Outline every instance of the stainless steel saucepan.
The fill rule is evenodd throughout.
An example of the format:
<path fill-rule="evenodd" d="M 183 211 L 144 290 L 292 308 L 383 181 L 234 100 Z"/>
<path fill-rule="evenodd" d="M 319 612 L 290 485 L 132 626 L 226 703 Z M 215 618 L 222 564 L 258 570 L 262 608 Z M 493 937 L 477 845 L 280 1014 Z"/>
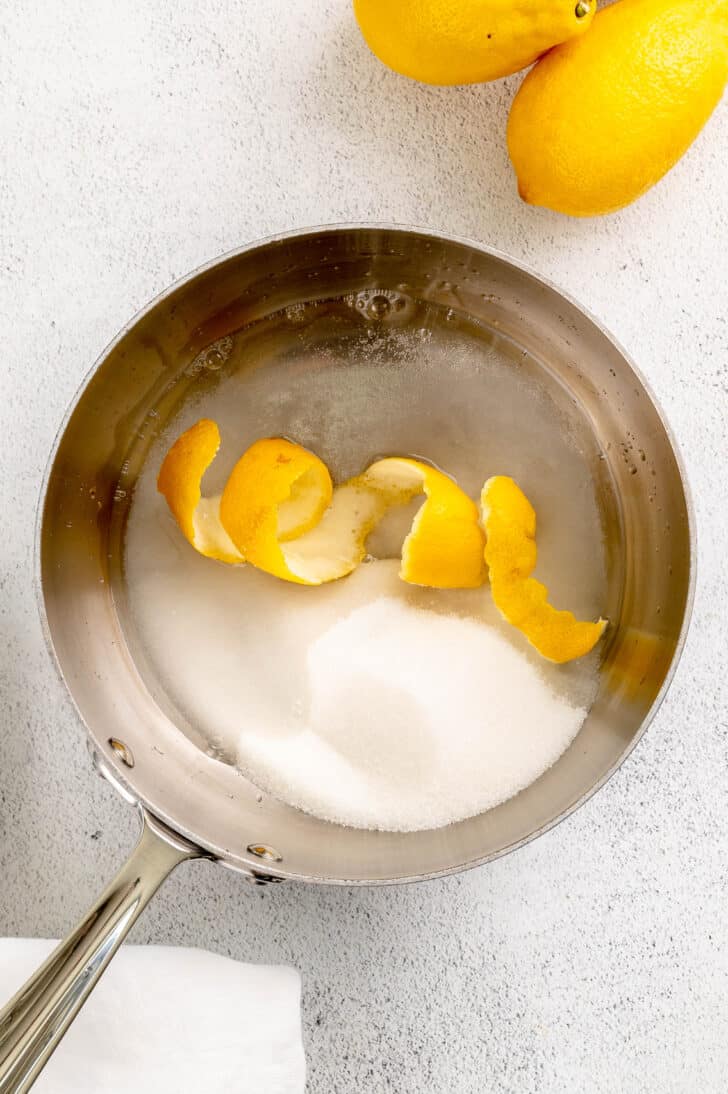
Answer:
<path fill-rule="evenodd" d="M 162 881 L 182 860 L 206 855 L 257 881 L 297 880 L 355 885 L 431 878 L 487 862 L 546 831 L 603 785 L 638 741 L 664 695 L 684 642 L 693 588 L 693 532 L 683 470 L 667 425 L 644 381 L 613 339 L 569 298 L 514 262 L 470 242 L 394 227 L 350 226 L 291 233 L 246 247 L 185 278 L 138 315 L 107 350 L 87 378 L 59 434 L 47 475 L 38 526 L 39 587 L 49 644 L 84 722 L 96 766 L 138 811 L 143 825 L 138 847 L 85 919 L 0 1014 L 0 1091 L 28 1090 L 129 930 Z M 334 302 L 362 301 L 361 324 L 378 321 L 394 301 L 393 322 L 416 323 L 421 302 L 465 319 L 519 358 L 527 358 L 560 392 L 599 453 L 596 483 L 606 542 L 609 628 L 596 702 L 574 743 L 550 770 L 516 797 L 482 815 L 437 830 L 402 833 L 371 832 L 326 823 L 262 793 L 235 768 L 201 748 L 143 666 L 126 612 L 122 547 L 127 506 L 151 443 L 210 373 L 195 366 L 207 349 L 276 315 L 296 327 L 298 398 L 305 403 L 307 371 L 318 368 L 321 348 L 310 343 L 305 312 L 331 309 L 330 332 L 346 339 Z M 487 428 L 489 391 L 482 385 L 483 424 Z M 407 381 L 400 392 L 406 409 Z"/>

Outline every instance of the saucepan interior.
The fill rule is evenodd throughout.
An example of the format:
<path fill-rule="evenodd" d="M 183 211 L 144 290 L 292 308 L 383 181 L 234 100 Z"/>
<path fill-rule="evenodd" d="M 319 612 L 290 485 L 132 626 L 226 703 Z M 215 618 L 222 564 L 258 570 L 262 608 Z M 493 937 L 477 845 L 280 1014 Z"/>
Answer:
<path fill-rule="evenodd" d="M 80 393 L 60 435 L 48 475 L 39 533 L 41 587 L 50 638 L 58 663 L 100 758 L 130 795 L 163 821 L 236 868 L 261 868 L 251 846 L 270 848 L 265 868 L 272 875 L 333 882 L 384 882 L 434 876 L 493 858 L 550 827 L 598 788 L 634 746 L 664 692 L 683 642 L 692 593 L 692 544 L 689 506 L 680 462 L 661 414 L 644 383 L 613 340 L 571 300 L 505 258 L 472 244 L 423 232 L 384 227 L 337 227 L 277 237 L 225 257 L 173 287 L 131 323 L 102 357 Z M 122 557 L 125 522 L 137 479 L 156 440 L 204 386 L 219 383 L 233 342 L 248 369 L 286 358 L 286 346 L 299 345 L 294 390 L 303 407 L 325 343 L 381 337 L 386 330 L 421 332 L 423 309 L 443 309 L 452 324 L 541 375 L 582 437 L 601 517 L 606 573 L 604 610 L 611 622 L 600 665 L 598 696 L 577 738 L 555 765 L 526 790 L 485 814 L 443 828 L 412 833 L 373 832 L 330 824 L 288 806 L 251 783 L 232 765 L 207 753 L 155 680 L 135 638 L 126 603 Z M 364 400 L 350 426 L 362 453 L 377 428 Z M 412 443 L 421 450 L 437 421 L 415 423 Z M 399 385 L 404 423 L 410 394 L 406 375 Z M 467 381 L 479 399 L 477 359 Z M 443 378 L 442 407 L 448 404 L 447 381 Z"/>

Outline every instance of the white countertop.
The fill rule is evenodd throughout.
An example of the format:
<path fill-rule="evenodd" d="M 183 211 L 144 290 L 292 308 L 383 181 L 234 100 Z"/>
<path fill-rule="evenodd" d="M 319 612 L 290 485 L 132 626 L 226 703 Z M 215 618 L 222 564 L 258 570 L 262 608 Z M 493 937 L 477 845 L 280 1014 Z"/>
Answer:
<path fill-rule="evenodd" d="M 397 889 L 253 888 L 228 871 L 200 863 L 183 866 L 161 892 L 135 931 L 135 939 L 195 945 L 247 960 L 293 962 L 302 972 L 310 1091 L 589 1094 L 720 1092 L 728 1084 L 728 725 L 726 685 L 728 333 L 728 102 L 672 174 L 634 207 L 604 220 L 576 221 L 526 207 L 517 198 L 504 143 L 506 112 L 519 78 L 466 90 L 416 86 L 384 69 L 362 45 L 347 0 L 230 0 L 43 4 L 10 0 L 3 13 L 0 127 L 10 152 L 0 184 L 2 377 L 0 589 L 0 934 L 62 935 L 86 908 L 134 842 L 133 812 L 92 772 L 81 727 L 51 665 L 41 637 L 32 585 L 34 514 L 41 475 L 55 430 L 80 379 L 115 332 L 147 300 L 189 269 L 252 238 L 294 227 L 343 220 L 396 220 L 474 237 L 526 261 L 580 299 L 618 336 L 650 380 L 680 440 L 694 492 L 700 544 L 699 580 L 693 627 L 673 688 L 645 740 L 604 790 L 559 828 L 509 858 L 461 877 Z"/>

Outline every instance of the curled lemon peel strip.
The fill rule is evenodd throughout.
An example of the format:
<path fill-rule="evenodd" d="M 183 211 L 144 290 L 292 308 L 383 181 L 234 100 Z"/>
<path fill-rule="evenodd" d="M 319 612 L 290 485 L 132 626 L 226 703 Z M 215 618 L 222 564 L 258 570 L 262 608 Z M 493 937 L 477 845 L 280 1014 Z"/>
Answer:
<path fill-rule="evenodd" d="M 317 457 L 291 442 L 270 439 L 257 442 L 237 462 L 223 494 L 219 513 L 224 529 L 249 563 L 280 578 L 301 584 L 318 585 L 342 578 L 352 572 L 365 558 L 367 538 L 391 506 L 405 504 L 424 491 L 427 497 L 403 545 L 401 576 L 407 582 L 438 587 L 476 587 L 484 580 L 483 537 L 475 504 L 444 474 L 416 460 L 390 458 L 377 461 L 364 472 L 332 490 L 327 468 Z M 284 503 L 291 513 L 294 503 L 309 516 L 292 534 L 282 518 Z"/>
<path fill-rule="evenodd" d="M 419 478 L 420 489 L 427 498 L 415 517 L 410 531 L 403 544 L 400 577 L 407 583 L 436 588 L 476 588 L 483 584 L 485 577 L 484 554 L 485 539 L 476 505 L 453 480 L 439 470 L 415 460 L 403 458 L 392 458 L 373 464 L 368 473 L 376 469 L 387 471 L 395 464 Z"/>
<path fill-rule="evenodd" d="M 318 525 L 289 547 L 295 567 L 303 567 L 319 582 L 333 580 L 347 575 L 365 558 L 367 538 L 390 507 L 407 503 L 424 491 L 426 497 L 403 544 L 400 577 L 408 583 L 441 588 L 468 588 L 482 585 L 485 575 L 483 555 L 484 536 L 480 527 L 477 507 L 452 480 L 436 469 L 413 459 L 393 457 L 376 461 L 365 472 L 334 489 L 331 505 Z"/>
<path fill-rule="evenodd" d="M 279 578 L 303 584 L 319 584 L 308 578 L 303 569 L 294 567 L 288 544 L 292 538 L 302 535 L 319 523 L 331 500 L 333 488 L 328 469 L 320 459 L 299 445 L 280 438 L 267 438 L 254 443 L 237 462 L 226 484 L 220 503 L 220 517 L 223 527 L 247 562 Z"/>
<path fill-rule="evenodd" d="M 201 485 L 204 474 L 215 459 L 220 446 L 220 433 L 216 423 L 208 419 L 201 419 L 177 439 L 168 452 L 161 466 L 157 481 L 158 490 L 165 496 L 169 507 L 185 537 L 199 553 L 226 563 L 241 563 L 243 559 L 219 521 L 219 497 L 202 498 Z"/>
<path fill-rule="evenodd" d="M 161 466 L 157 482 L 158 489 L 165 497 L 170 509 L 187 540 L 202 555 L 230 564 L 240 564 L 247 560 L 227 533 L 220 517 L 222 495 L 204 497 L 201 493 L 201 485 L 204 474 L 215 458 L 220 446 L 220 433 L 216 423 L 208 419 L 202 419 L 181 435 L 168 452 Z M 316 457 L 295 445 L 289 446 L 321 466 L 329 488 L 320 498 L 318 492 L 306 489 L 305 476 L 301 483 L 294 483 L 287 502 L 281 504 L 278 512 L 281 539 L 298 536 L 318 521 L 330 498 L 330 480 L 323 464 Z M 291 442 L 272 441 L 257 443 L 284 446 Z"/>
<path fill-rule="evenodd" d="M 508 476 L 495 476 L 486 482 L 482 491 L 481 500 L 486 538 L 485 559 L 488 565 L 492 595 L 497 608 L 505 619 L 523 633 L 528 640 L 543 657 L 556 663 L 564 663 L 585 655 L 593 648 L 603 633 L 607 623 L 603 618 L 596 623 L 578 621 L 571 612 L 557 610 L 547 602 L 548 590 L 543 584 L 530 576 L 537 560 L 535 511 L 516 483 Z"/>

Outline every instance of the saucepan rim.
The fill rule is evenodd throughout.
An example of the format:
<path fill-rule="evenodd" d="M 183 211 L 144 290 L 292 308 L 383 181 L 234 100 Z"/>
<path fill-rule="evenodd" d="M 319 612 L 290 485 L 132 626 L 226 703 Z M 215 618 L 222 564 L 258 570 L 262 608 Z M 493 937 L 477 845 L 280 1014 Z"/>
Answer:
<path fill-rule="evenodd" d="M 672 657 L 661 686 L 645 716 L 612 766 L 578 798 L 555 817 L 512 844 L 463 863 L 456 863 L 429 873 L 399 877 L 354 879 L 307 876 L 275 866 L 270 872 L 275 877 L 328 884 L 351 885 L 387 885 L 442 877 L 484 864 L 513 851 L 550 830 L 574 813 L 605 785 L 633 751 L 656 715 L 672 682 L 685 646 L 694 604 L 697 563 L 697 538 L 693 503 L 685 465 L 674 433 L 651 386 L 630 355 L 594 315 L 571 295 L 529 266 L 500 251 L 466 237 L 438 232 L 428 228 L 384 222 L 354 222 L 307 227 L 270 235 L 229 251 L 205 263 L 168 286 L 137 312 L 108 344 L 82 379 L 56 433 L 45 468 L 36 511 L 33 582 L 44 638 L 59 677 L 76 709 L 91 747 L 94 737 L 77 704 L 72 689 L 67 683 L 55 646 L 46 608 L 42 579 L 42 533 L 48 487 L 58 451 L 70 421 L 94 376 L 122 339 L 149 313 L 168 297 L 217 266 L 255 250 L 286 241 L 343 232 L 387 232 L 418 236 L 470 248 L 513 268 L 556 293 L 587 318 L 620 355 L 642 385 L 651 402 L 674 456 L 685 503 L 689 557 L 688 578 L 682 622 Z M 134 778 L 113 764 L 111 772 L 104 757 L 105 773 L 124 796 L 133 801 L 139 801 L 134 788 Z M 187 839 L 195 839 L 194 833 L 176 829 Z M 224 864 L 241 869 L 236 863 L 223 860 Z"/>

